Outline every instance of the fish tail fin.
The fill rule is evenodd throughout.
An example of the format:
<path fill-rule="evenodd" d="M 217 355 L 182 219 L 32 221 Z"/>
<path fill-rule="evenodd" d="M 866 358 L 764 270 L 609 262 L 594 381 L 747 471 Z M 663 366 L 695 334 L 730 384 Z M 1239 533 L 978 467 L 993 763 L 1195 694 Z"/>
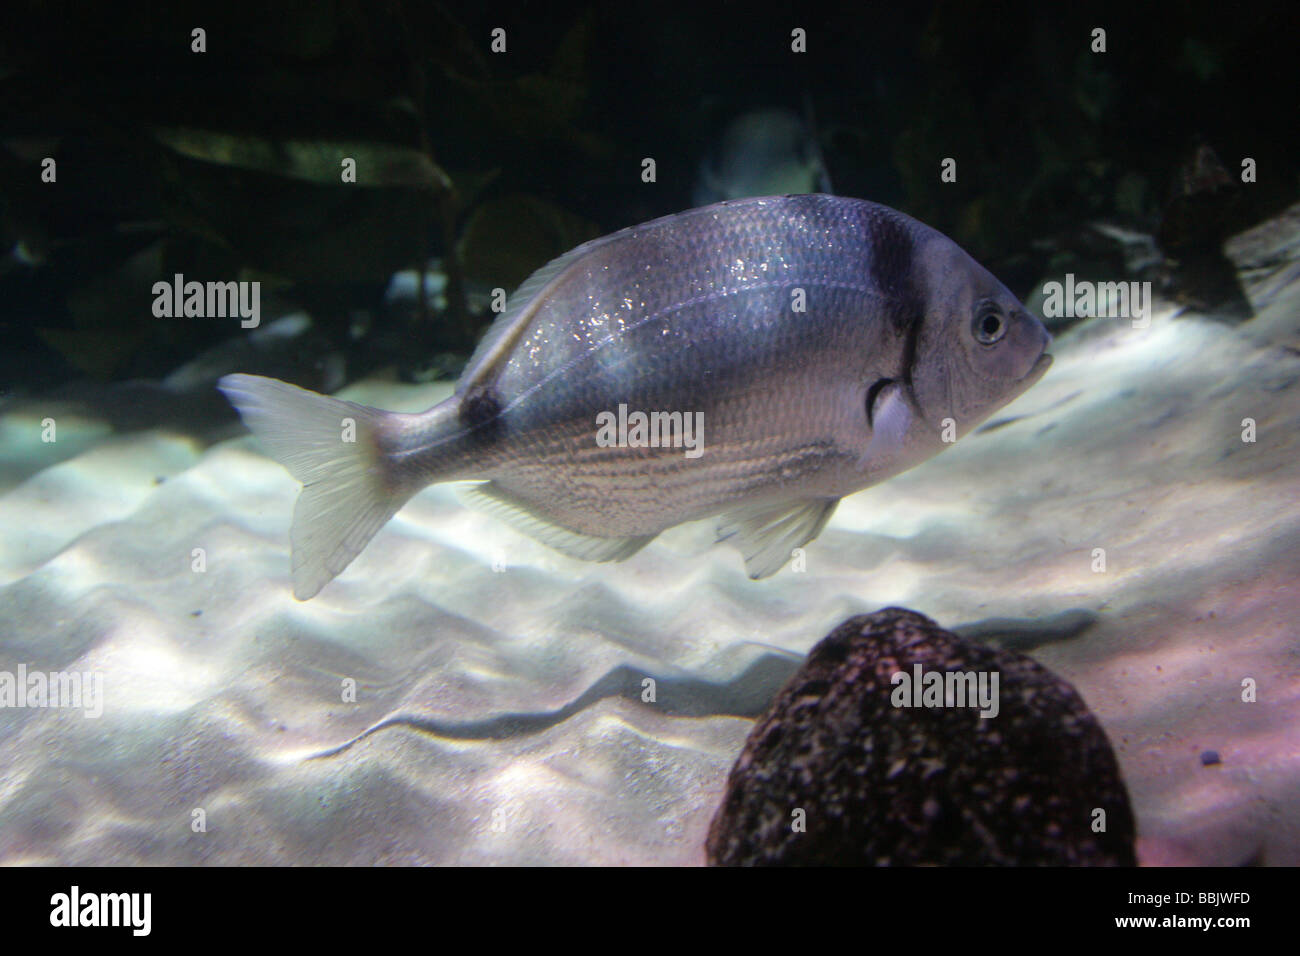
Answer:
<path fill-rule="evenodd" d="M 402 486 L 387 464 L 385 446 L 400 428 L 401 415 L 314 393 L 271 378 L 235 373 L 221 378 L 218 386 L 262 444 L 304 487 L 294 508 L 291 536 L 294 596 L 307 601 L 352 562 L 369 541 L 417 489 Z"/>

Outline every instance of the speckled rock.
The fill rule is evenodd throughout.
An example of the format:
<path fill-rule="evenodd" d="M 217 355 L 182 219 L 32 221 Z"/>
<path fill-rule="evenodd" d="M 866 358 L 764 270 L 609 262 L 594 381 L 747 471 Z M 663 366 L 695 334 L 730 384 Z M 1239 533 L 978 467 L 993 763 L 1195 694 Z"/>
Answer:
<path fill-rule="evenodd" d="M 834 864 L 857 865 L 1135 865 L 1134 822 L 1118 763 L 1101 728 L 1072 686 L 1024 655 L 974 644 L 912 611 L 891 608 L 847 620 L 819 643 L 754 727 L 729 778 L 723 801 L 711 824 L 706 846 L 710 865 Z M 903 689 L 890 679 L 900 671 L 914 677 L 919 663 L 922 673 L 970 671 L 998 675 L 997 715 L 981 718 L 979 706 L 899 707 L 890 698 Z M 1105 832 L 1093 831 L 1097 809 L 1105 811 Z"/>

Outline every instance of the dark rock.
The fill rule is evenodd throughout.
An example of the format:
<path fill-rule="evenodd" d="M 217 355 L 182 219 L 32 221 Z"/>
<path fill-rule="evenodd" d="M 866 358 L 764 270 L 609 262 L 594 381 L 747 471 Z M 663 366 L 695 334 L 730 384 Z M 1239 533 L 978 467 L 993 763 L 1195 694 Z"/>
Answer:
<path fill-rule="evenodd" d="M 725 796 L 710 828 L 705 849 L 711 865 L 1135 865 L 1133 816 L 1117 762 L 1103 731 L 1074 688 L 1032 660 L 1011 651 L 988 648 L 947 631 L 915 612 L 893 608 L 847 620 L 816 646 L 753 729 L 728 780 Z M 997 716 L 980 717 L 980 706 L 897 707 L 890 698 L 903 689 L 890 679 L 899 672 L 913 675 L 918 664 L 924 673 L 967 671 L 998 675 Z M 1097 808 L 1105 811 L 1105 833 L 1092 830 Z M 795 830 L 796 810 L 803 810 L 805 832 Z"/>
<path fill-rule="evenodd" d="M 1217 765 L 1221 763 L 1220 756 L 1217 751 L 1211 750 L 1206 750 L 1200 755 L 1200 759 L 1203 766 Z"/>
<path fill-rule="evenodd" d="M 1225 239 L 1251 224 L 1252 216 L 1243 190 L 1224 167 L 1212 148 L 1204 143 L 1199 143 L 1188 160 L 1178 170 L 1157 236 L 1158 241 L 1166 256 L 1166 269 L 1161 281 L 1165 294 L 1198 312 L 1230 320 L 1245 320 L 1253 317 L 1253 309 L 1239 282 L 1236 267 L 1223 252 Z"/>

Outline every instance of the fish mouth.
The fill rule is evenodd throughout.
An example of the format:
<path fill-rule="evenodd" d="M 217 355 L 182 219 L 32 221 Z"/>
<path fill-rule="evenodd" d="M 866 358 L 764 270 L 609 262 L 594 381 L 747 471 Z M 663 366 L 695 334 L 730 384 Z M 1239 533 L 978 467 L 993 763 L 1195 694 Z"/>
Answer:
<path fill-rule="evenodd" d="M 1046 372 L 1048 368 L 1052 365 L 1053 359 L 1052 355 L 1044 351 L 1038 358 L 1028 372 L 1017 382 L 1027 388 L 1036 383 Z"/>

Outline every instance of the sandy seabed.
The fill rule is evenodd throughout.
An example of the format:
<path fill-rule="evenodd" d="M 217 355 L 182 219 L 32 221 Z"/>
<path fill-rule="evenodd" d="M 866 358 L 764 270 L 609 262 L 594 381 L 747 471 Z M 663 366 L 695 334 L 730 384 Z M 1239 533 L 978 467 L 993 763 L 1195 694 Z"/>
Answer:
<path fill-rule="evenodd" d="M 914 471 L 846 499 L 807 555 L 807 569 L 755 583 L 706 522 L 673 529 L 626 563 L 594 566 L 569 559 L 460 504 L 455 485 L 430 488 L 411 501 L 343 575 L 307 604 L 294 601 L 289 582 L 288 527 L 298 485 L 247 436 L 209 445 L 181 429 L 115 434 L 89 415 L 29 408 L 0 417 L 0 668 L 102 674 L 103 715 L 53 708 L 0 708 L 0 863 L 125 864 L 695 864 L 729 768 L 761 706 L 807 650 L 845 617 L 893 604 L 918 610 L 950 628 L 992 618 L 1018 619 L 1021 646 L 1078 688 L 1113 741 L 1134 803 L 1143 863 L 1300 865 L 1300 213 L 1234 242 L 1257 318 L 1238 327 L 1157 308 L 1149 328 L 1091 319 L 1057 338 L 1048 376 L 985 428 Z M 343 397 L 395 410 L 422 410 L 451 390 L 369 381 L 344 390 Z M 1053 632 L 1048 623 L 1067 611 L 1085 612 L 1092 626 Z M 56 443 L 39 441 L 47 413 L 59 423 Z M 644 678 L 656 679 L 656 702 L 641 700 Z M 1242 442 L 1245 418 L 1256 421 L 1256 442 Z M 1243 702 L 1243 681 L 1253 682 L 1258 700 Z M 343 701 L 344 682 L 355 681 L 356 702 Z"/>

